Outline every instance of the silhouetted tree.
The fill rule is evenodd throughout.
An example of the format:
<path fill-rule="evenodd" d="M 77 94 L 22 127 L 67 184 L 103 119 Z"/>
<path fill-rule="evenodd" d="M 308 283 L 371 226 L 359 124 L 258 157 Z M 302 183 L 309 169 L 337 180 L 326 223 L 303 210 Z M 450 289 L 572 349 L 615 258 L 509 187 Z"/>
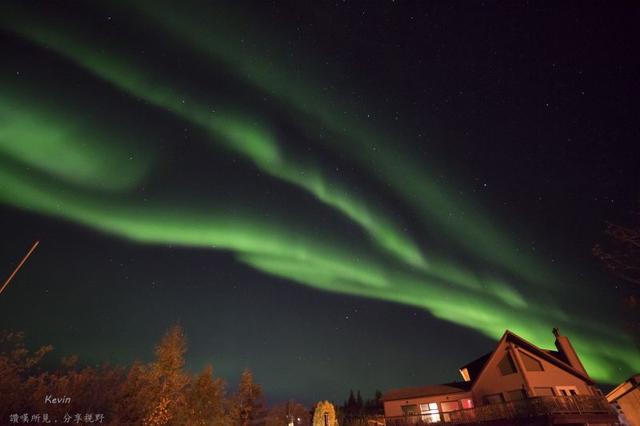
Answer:
<path fill-rule="evenodd" d="M 369 399 L 365 402 L 364 411 L 367 415 L 378 415 L 383 414 L 384 411 L 382 399 L 382 393 L 380 390 L 376 390 L 373 398 Z"/>
<path fill-rule="evenodd" d="M 357 391 L 356 402 L 356 407 L 355 412 L 359 415 L 361 415 L 363 410 L 364 403 L 363 402 L 363 398 L 362 398 L 360 390 Z"/>
<path fill-rule="evenodd" d="M 311 415 L 309 410 L 298 402 L 292 401 L 288 401 L 287 403 L 276 405 L 270 409 L 265 422 L 265 426 L 285 426 L 292 423 L 296 426 L 311 426 Z"/>
<path fill-rule="evenodd" d="M 608 222 L 604 231 L 608 239 L 605 243 L 596 244 L 593 249 L 593 254 L 600 259 L 606 268 L 619 278 L 639 288 L 640 288 L 640 223 L 629 226 L 624 226 Z M 634 214 L 640 219 L 640 213 Z"/>
<path fill-rule="evenodd" d="M 354 394 L 354 392 L 351 388 L 350 393 L 347 402 L 346 407 L 349 408 L 355 407 L 356 402 Z"/>
<path fill-rule="evenodd" d="M 366 425 L 369 420 L 384 413 L 382 401 L 382 393 L 378 390 L 376 390 L 374 397 L 363 401 L 363 397 L 359 389 L 355 394 L 352 389 L 348 398 L 341 407 L 338 407 L 338 416 L 340 419 L 340 423 L 345 426 L 353 426 Z"/>
<path fill-rule="evenodd" d="M 608 222 L 605 229 L 606 240 L 602 243 L 594 244 L 593 253 L 612 274 L 619 279 L 620 288 L 622 292 L 628 317 L 627 328 L 635 337 L 636 343 L 640 347 L 640 211 L 634 214 L 635 224 L 626 226 Z"/>

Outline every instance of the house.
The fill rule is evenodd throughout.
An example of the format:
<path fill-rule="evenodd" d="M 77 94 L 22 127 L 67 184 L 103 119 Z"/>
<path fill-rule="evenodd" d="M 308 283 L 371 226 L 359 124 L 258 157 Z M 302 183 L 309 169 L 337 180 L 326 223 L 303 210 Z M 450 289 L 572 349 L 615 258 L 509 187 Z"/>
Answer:
<path fill-rule="evenodd" d="M 402 425 L 420 423 L 480 423 L 489 425 L 516 424 L 546 425 L 555 424 L 593 424 L 612 425 L 617 424 L 617 417 L 585 369 L 567 337 L 560 334 L 559 329 L 554 329 L 556 350 L 542 349 L 507 330 L 499 341 L 496 349 L 459 368 L 463 381 L 436 385 L 390 390 L 383 395 L 384 411 L 387 425 Z"/>
<path fill-rule="evenodd" d="M 635 375 L 619 385 L 606 395 L 607 401 L 614 405 L 620 414 L 620 418 L 623 425 L 640 426 L 640 374 Z"/>

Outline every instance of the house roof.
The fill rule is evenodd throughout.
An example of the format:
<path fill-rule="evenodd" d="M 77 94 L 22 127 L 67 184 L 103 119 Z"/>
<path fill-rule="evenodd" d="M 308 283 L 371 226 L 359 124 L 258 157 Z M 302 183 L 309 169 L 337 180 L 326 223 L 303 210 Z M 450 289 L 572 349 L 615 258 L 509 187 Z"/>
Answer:
<path fill-rule="evenodd" d="M 509 341 L 516 343 L 517 345 L 565 370 L 575 375 L 590 384 L 594 384 L 593 380 L 588 376 L 577 370 L 568 363 L 560 352 L 551 350 L 544 350 L 529 342 L 523 338 L 508 330 L 507 329 L 496 346 L 495 350 L 488 354 L 489 355 L 484 362 L 475 376 L 471 376 L 471 389 L 477 383 L 477 379 L 481 376 L 486 367 L 497 352 L 497 350 L 504 342 Z M 482 357 L 475 361 L 480 361 L 484 357 Z"/>
<path fill-rule="evenodd" d="M 437 395 L 443 395 L 470 391 L 471 383 L 469 382 L 452 382 L 452 383 L 429 385 L 425 386 L 395 389 L 390 390 L 383 394 L 382 399 L 384 401 L 407 399 L 414 398 Z"/>
<path fill-rule="evenodd" d="M 467 369 L 472 382 L 476 377 L 477 377 L 483 368 L 486 363 L 493 353 L 493 351 L 487 353 L 465 365 L 460 368 L 460 370 Z"/>
<path fill-rule="evenodd" d="M 444 395 L 454 393 L 465 392 L 471 390 L 491 360 L 495 355 L 498 348 L 506 341 L 510 341 L 534 354 L 575 375 L 590 384 L 594 384 L 593 380 L 588 376 L 572 367 L 565 358 L 559 351 L 542 349 L 524 339 L 510 331 L 506 330 L 494 350 L 481 356 L 460 368 L 461 370 L 466 368 L 469 374 L 471 380 L 468 382 L 456 382 L 418 387 L 394 389 L 383 394 L 382 400 L 385 401 L 405 399 L 437 395 Z"/>
<path fill-rule="evenodd" d="M 627 394 L 640 386 L 640 374 L 636 374 L 624 382 L 623 382 L 607 394 L 606 397 L 609 402 L 614 402 L 621 398 Z"/>
<path fill-rule="evenodd" d="M 503 340 L 511 340 L 519 346 L 540 357 L 548 361 L 570 373 L 580 378 L 590 384 L 595 384 L 595 382 L 587 375 L 571 366 L 563 354 L 558 351 L 542 349 L 510 331 L 506 330 L 500 342 L 501 344 Z"/>

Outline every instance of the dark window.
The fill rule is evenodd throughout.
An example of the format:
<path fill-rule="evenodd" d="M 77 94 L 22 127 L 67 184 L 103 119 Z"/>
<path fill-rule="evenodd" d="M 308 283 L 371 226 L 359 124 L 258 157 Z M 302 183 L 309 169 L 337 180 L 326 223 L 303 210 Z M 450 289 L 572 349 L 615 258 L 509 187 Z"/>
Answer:
<path fill-rule="evenodd" d="M 517 390 L 508 391 L 506 394 L 508 402 L 509 401 L 514 401 L 526 399 L 526 393 L 525 391 L 521 389 L 517 389 Z"/>
<path fill-rule="evenodd" d="M 485 399 L 486 403 L 491 404 L 499 404 L 503 402 L 505 402 L 501 393 L 497 393 L 499 394 L 494 394 L 485 396 Z"/>
<path fill-rule="evenodd" d="M 508 352 L 506 353 L 502 359 L 498 364 L 498 367 L 502 375 L 507 375 L 511 374 L 516 373 L 516 369 L 512 359 Z"/>
<path fill-rule="evenodd" d="M 552 388 L 550 387 L 536 387 L 535 390 L 536 395 L 539 396 L 554 396 L 554 393 Z"/>
<path fill-rule="evenodd" d="M 418 413 L 417 405 L 413 404 L 415 405 L 405 405 L 401 407 L 402 410 L 404 415 L 409 416 L 413 415 L 417 415 Z"/>
<path fill-rule="evenodd" d="M 527 371 L 543 371 L 543 367 L 541 363 L 536 359 L 529 355 L 521 351 L 520 353 L 523 361 L 524 366 Z"/>

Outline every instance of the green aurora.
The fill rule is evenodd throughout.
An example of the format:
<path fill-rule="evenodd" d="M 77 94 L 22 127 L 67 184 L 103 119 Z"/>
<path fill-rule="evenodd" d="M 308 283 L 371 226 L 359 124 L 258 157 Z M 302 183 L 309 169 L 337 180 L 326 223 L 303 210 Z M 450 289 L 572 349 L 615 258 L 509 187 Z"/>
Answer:
<path fill-rule="evenodd" d="M 91 78 L 112 86 L 122 96 L 137 100 L 201 131 L 216 154 L 237 158 L 242 164 L 314 198 L 320 215 L 331 210 L 368 237 L 357 241 L 318 221 L 304 220 L 305 212 L 273 212 L 269 216 L 201 189 L 199 195 L 216 201 L 206 206 L 164 193 L 148 203 L 130 195 L 132 189 L 148 180 L 163 164 L 162 154 L 155 149 L 152 136 L 132 132 L 113 117 L 101 117 L 73 99 L 52 100 L 25 78 L 21 84 L 5 71 L 0 79 L 0 199 L 7 205 L 67 220 L 143 244 L 168 244 L 228 251 L 251 268 L 317 289 L 420 307 L 440 318 L 497 338 L 508 328 L 540 345 L 549 345 L 550 328 L 558 326 L 569 334 L 593 378 L 614 384 L 630 372 L 640 370 L 640 361 L 630 339 L 610 327 L 556 302 L 553 283 L 566 281 L 565 273 L 550 270 L 533 257 L 519 252 L 516 244 L 468 199 L 463 199 L 431 176 L 429 168 L 390 142 L 396 138 L 368 125 L 354 112 L 345 115 L 338 95 L 317 93 L 312 75 L 305 80 L 283 63 L 263 58 L 259 50 L 234 45 L 240 38 L 233 24 L 238 18 L 222 14 L 216 32 L 202 26 L 194 16 L 156 3 L 130 11 L 125 4 L 118 7 L 129 20 L 143 19 L 175 43 L 175 48 L 189 48 L 213 79 L 224 72 L 236 76 L 234 87 L 258 98 L 269 94 L 281 103 L 284 113 L 264 112 L 259 102 L 242 102 L 215 88 L 203 88 L 135 56 L 112 40 L 82 26 L 61 25 L 13 4 L 0 7 L 0 25 L 41 49 L 75 65 Z M 367 193 L 306 151 L 296 147 L 297 139 L 278 130 L 282 120 L 289 121 L 299 139 L 324 129 L 328 137 L 311 139 L 321 152 L 343 154 L 374 181 L 387 188 L 412 211 L 422 228 L 406 226 L 410 218 L 399 217 L 392 201 Z M 455 245 L 455 257 L 420 233 L 437 234 Z"/>

